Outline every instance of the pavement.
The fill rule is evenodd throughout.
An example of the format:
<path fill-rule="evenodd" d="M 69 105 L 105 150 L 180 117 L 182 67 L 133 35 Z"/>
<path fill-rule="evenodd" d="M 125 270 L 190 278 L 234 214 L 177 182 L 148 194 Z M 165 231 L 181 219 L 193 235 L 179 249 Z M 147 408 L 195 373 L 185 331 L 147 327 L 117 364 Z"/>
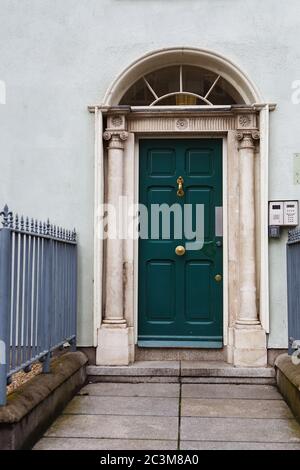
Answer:
<path fill-rule="evenodd" d="M 300 450 L 300 426 L 294 418 L 289 408 L 276 388 L 272 385 L 184 383 L 125 383 L 103 382 L 87 384 L 73 399 L 34 447 L 35 450 L 174 450 L 178 449 L 187 450 L 227 449 L 240 450 L 256 449 L 261 450 Z"/>

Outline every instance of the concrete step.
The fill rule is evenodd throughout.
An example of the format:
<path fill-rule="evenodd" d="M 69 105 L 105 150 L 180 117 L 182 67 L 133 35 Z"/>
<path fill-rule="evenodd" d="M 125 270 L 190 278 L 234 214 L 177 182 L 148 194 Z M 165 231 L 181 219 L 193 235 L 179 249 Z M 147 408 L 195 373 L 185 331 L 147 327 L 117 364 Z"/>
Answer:
<path fill-rule="evenodd" d="M 275 372 L 273 367 L 259 368 L 240 368 L 234 367 L 230 364 L 220 361 L 138 361 L 128 366 L 88 366 L 87 371 L 88 377 L 90 382 L 131 382 L 135 383 L 142 382 L 189 383 L 215 383 L 256 384 L 275 384 Z"/>

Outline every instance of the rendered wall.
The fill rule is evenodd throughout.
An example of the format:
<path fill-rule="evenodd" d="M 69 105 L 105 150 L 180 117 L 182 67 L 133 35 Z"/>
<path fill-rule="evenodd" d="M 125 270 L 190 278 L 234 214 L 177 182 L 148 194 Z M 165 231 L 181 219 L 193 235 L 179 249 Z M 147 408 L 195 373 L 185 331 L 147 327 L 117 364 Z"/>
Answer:
<path fill-rule="evenodd" d="M 292 82 L 300 78 L 300 47 L 298 38 L 299 18 L 299 0 L 291 0 L 285 3 L 280 0 L 181 0 L 176 2 L 169 0 L 0 0 L 0 79 L 6 83 L 6 104 L 0 104 L 0 204 L 7 202 L 14 210 L 38 217 L 50 217 L 52 221 L 70 228 L 75 226 L 79 234 L 80 269 L 79 286 L 79 341 L 81 345 L 91 345 L 93 340 L 93 210 L 94 180 L 93 159 L 94 131 L 93 116 L 88 113 L 87 105 L 101 102 L 107 88 L 119 72 L 133 61 L 147 52 L 164 47 L 183 46 L 207 48 L 223 54 L 240 66 L 257 85 L 265 101 L 277 103 L 278 107 L 271 117 L 270 176 L 270 198 L 276 199 L 287 198 L 300 199 L 300 187 L 293 184 L 292 154 L 300 151 L 300 135 L 299 128 L 300 106 L 292 103 Z M 271 332 L 269 340 L 269 347 L 286 347 L 286 305 L 285 236 L 279 241 L 270 242 L 270 296 Z"/>

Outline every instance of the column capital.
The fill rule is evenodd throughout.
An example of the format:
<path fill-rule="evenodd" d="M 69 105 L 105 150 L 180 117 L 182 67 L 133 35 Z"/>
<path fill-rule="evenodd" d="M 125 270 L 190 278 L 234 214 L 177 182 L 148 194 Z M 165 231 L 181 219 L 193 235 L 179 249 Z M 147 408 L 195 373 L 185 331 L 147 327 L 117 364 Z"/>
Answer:
<path fill-rule="evenodd" d="M 239 142 L 239 147 L 240 149 L 245 148 L 249 148 L 253 149 L 255 146 L 255 141 L 257 141 L 260 139 L 260 135 L 259 131 L 255 129 L 256 130 L 251 129 L 253 130 L 238 130 L 236 133 L 236 137 Z"/>
<path fill-rule="evenodd" d="M 103 138 L 104 140 L 109 142 L 109 149 L 115 149 L 113 148 L 119 149 L 123 149 L 125 141 L 128 139 L 128 132 L 121 130 L 123 131 L 117 131 L 105 130 L 103 134 Z"/>

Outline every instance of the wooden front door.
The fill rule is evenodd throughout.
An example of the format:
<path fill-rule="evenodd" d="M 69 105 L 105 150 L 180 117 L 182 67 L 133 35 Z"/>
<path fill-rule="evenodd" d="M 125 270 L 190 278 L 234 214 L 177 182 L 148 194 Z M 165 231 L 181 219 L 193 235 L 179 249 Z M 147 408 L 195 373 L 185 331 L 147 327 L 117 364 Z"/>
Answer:
<path fill-rule="evenodd" d="M 179 240 L 173 223 L 176 217 L 171 213 L 169 238 L 165 237 L 162 219 L 157 238 L 139 238 L 138 327 L 138 342 L 139 346 L 160 347 L 195 347 L 212 348 L 223 347 L 222 294 L 222 271 L 223 265 L 222 234 L 220 230 L 220 221 L 215 221 L 221 213 L 222 199 L 222 139 L 146 139 L 140 141 L 139 152 L 139 202 L 148 208 L 148 235 L 150 236 L 153 223 L 151 216 L 151 206 L 165 204 L 170 207 L 175 203 L 179 204 L 184 212 L 187 203 L 191 208 L 189 224 L 194 227 L 196 220 L 196 205 L 202 205 L 204 212 L 204 245 L 199 249 L 194 250 L 187 249 L 183 255 L 176 247 L 180 246 L 186 248 L 189 241 L 185 236 L 183 216 L 182 236 Z"/>

